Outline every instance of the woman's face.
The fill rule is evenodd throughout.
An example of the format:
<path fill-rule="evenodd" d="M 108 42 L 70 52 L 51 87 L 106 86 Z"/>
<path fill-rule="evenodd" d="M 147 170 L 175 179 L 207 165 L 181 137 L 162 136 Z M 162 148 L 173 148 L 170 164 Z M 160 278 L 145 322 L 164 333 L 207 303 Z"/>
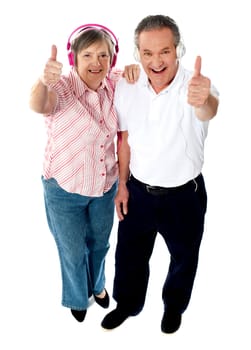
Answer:
<path fill-rule="evenodd" d="M 104 40 L 99 42 L 95 43 L 79 52 L 77 55 L 77 64 L 76 69 L 80 77 L 86 84 L 89 88 L 93 90 L 97 90 L 100 85 L 102 81 L 106 76 L 110 68 L 110 62 L 111 58 L 109 54 L 108 45 Z"/>

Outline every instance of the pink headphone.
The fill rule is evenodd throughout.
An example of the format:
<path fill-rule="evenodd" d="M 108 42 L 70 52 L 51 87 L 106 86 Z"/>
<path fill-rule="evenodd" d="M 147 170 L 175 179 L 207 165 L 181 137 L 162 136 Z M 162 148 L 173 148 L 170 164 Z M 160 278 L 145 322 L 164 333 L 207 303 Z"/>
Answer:
<path fill-rule="evenodd" d="M 118 40 L 113 32 L 108 28 L 102 25 L 96 24 L 86 24 L 78 27 L 71 33 L 68 39 L 67 46 L 68 55 L 69 63 L 72 67 L 74 64 L 74 55 L 72 51 L 71 50 L 71 43 L 70 41 L 72 37 L 76 32 L 80 32 L 88 29 L 98 29 L 105 32 L 106 33 L 111 37 L 111 41 L 113 42 L 115 50 L 111 64 L 111 68 L 115 66 L 117 59 L 117 55 L 119 51 Z"/>

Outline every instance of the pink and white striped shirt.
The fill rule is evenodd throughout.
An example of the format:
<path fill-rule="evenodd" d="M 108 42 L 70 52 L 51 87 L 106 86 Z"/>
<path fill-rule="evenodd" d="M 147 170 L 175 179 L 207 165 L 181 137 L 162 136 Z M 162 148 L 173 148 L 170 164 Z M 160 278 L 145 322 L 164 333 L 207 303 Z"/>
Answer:
<path fill-rule="evenodd" d="M 116 82 L 119 78 L 119 74 L 112 75 L 104 80 L 100 88 L 96 91 L 89 89 L 79 76 L 73 67 L 68 75 L 64 75 L 59 82 L 51 87 L 57 92 L 57 105 L 53 114 L 45 116 L 48 138 L 45 153 L 43 168 L 43 175 L 46 179 L 55 178 L 60 186 L 65 190 L 69 192 L 87 196 L 102 196 L 104 192 L 108 191 L 116 181 L 118 174 L 117 159 L 116 161 L 114 139 L 117 133 L 118 127 L 117 115 L 114 108 L 113 99 Z"/>

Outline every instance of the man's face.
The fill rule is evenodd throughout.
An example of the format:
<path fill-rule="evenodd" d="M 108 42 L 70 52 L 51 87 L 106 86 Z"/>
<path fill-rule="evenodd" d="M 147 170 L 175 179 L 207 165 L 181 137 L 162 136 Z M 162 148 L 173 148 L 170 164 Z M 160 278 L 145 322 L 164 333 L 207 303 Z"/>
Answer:
<path fill-rule="evenodd" d="M 158 93 L 170 84 L 174 78 L 176 74 L 178 67 L 178 62 L 176 53 L 176 49 L 174 43 L 174 39 L 172 31 L 168 28 L 164 28 L 162 29 L 156 29 L 148 31 L 143 31 L 139 36 L 139 50 L 140 60 L 143 67 L 154 90 Z"/>

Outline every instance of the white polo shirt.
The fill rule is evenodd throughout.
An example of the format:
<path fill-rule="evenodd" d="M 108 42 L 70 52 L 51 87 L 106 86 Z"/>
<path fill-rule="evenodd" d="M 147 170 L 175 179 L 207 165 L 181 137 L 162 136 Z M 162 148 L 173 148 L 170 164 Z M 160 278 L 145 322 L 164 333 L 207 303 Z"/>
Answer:
<path fill-rule="evenodd" d="M 121 131 L 128 131 L 128 141 L 131 149 L 130 170 L 134 177 L 143 182 L 153 186 L 172 187 L 179 186 L 196 177 L 201 172 L 204 160 L 204 142 L 207 135 L 208 127 L 208 122 L 203 122 L 198 119 L 194 112 L 194 108 L 187 103 L 187 93 L 188 83 L 193 73 L 180 66 L 174 80 L 167 88 L 156 94 L 149 84 L 147 77 L 142 68 L 139 80 L 134 84 L 128 84 L 123 78 L 118 83 L 115 90 L 115 107 L 118 113 L 119 123 L 119 127 Z M 212 86 L 212 93 L 218 95 L 217 90 Z"/>

